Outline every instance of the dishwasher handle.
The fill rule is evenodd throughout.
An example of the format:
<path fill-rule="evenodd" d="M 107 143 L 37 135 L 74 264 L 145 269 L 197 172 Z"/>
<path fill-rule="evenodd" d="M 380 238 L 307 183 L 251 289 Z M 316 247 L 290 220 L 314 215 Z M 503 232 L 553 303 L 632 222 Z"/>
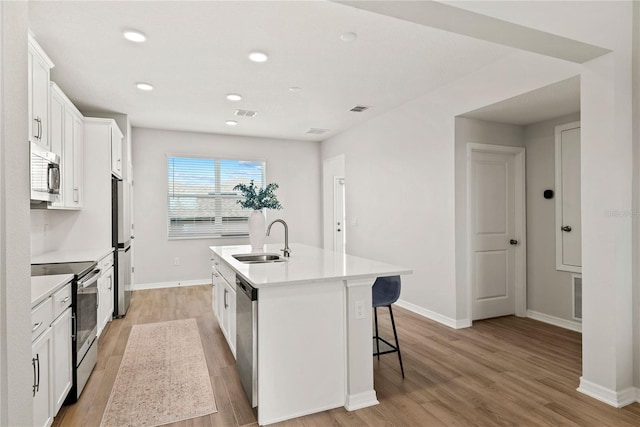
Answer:
<path fill-rule="evenodd" d="M 243 293 L 252 301 L 258 301 L 258 289 L 252 287 L 249 283 L 238 276 L 236 276 L 236 291 L 239 287 L 239 290 Z"/>

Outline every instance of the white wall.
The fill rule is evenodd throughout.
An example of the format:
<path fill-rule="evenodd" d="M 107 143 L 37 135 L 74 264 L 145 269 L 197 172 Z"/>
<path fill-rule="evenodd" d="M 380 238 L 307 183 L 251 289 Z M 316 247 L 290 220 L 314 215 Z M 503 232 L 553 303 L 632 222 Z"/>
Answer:
<path fill-rule="evenodd" d="M 470 319 L 472 315 L 468 311 L 467 243 L 467 144 L 475 143 L 524 147 L 524 130 L 521 126 L 497 123 L 461 117 L 456 117 L 455 122 L 455 205 L 456 237 L 455 235 L 457 273 L 456 274 L 456 295 L 457 319 Z"/>
<path fill-rule="evenodd" d="M 0 2 L 0 201 L 0 425 L 23 426 L 32 425 L 32 398 L 29 386 L 32 376 L 30 363 L 31 359 L 29 241 L 29 160 L 27 94 L 27 14 L 28 6 L 26 2 Z"/>
<path fill-rule="evenodd" d="M 282 217 L 289 225 L 289 241 L 321 246 L 321 168 L 319 143 L 159 130 L 134 127 L 132 131 L 132 154 L 134 165 L 134 215 L 136 254 L 135 263 L 136 285 L 205 279 L 210 279 L 211 265 L 208 247 L 217 244 L 248 244 L 248 238 L 236 239 L 217 239 L 167 240 L 167 155 L 204 156 L 266 161 L 266 181 L 280 184 L 277 194 L 284 209 L 279 211 L 268 210 L 267 221 Z M 284 234 L 281 228 L 274 228 L 267 242 L 284 242 Z M 173 266 L 175 257 L 180 257 L 181 266 Z"/>
<path fill-rule="evenodd" d="M 456 280 L 465 270 L 457 271 L 455 246 L 456 222 L 455 116 L 542 87 L 577 74 L 580 70 L 576 65 L 522 52 L 507 57 L 391 111 L 377 116 L 365 123 L 323 142 L 322 151 L 323 160 L 344 153 L 347 184 L 346 209 L 348 219 L 347 247 L 350 254 L 384 260 L 414 269 L 414 274 L 403 278 L 402 300 L 411 304 L 414 309 L 453 326 L 462 325 L 466 320 L 466 299 L 457 298 Z"/>
<path fill-rule="evenodd" d="M 547 189 L 556 190 L 555 181 L 555 126 L 581 120 L 578 113 L 530 125 L 524 128 L 524 138 L 526 150 L 527 202 L 527 287 L 528 309 L 541 313 L 574 322 L 572 308 L 572 273 L 556 270 L 555 247 L 556 226 L 555 221 L 555 207 L 556 199 L 544 199 L 543 191 Z"/>

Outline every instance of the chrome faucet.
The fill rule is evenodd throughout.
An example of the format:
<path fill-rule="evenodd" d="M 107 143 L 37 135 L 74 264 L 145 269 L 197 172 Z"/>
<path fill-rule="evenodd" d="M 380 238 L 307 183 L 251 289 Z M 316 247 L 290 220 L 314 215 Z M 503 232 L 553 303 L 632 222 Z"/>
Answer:
<path fill-rule="evenodd" d="M 266 233 L 267 236 L 269 236 L 272 225 L 277 222 L 282 223 L 284 227 L 285 235 L 285 245 L 284 249 L 280 249 L 284 252 L 284 257 L 290 257 L 290 249 L 288 245 L 288 226 L 284 220 L 280 219 L 276 219 L 269 224 Z"/>

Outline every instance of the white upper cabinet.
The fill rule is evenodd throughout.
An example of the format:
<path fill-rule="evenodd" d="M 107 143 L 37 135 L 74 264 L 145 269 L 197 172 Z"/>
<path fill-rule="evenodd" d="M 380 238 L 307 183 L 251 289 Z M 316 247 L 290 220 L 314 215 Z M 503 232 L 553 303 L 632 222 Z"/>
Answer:
<path fill-rule="evenodd" d="M 50 71 L 54 64 L 35 40 L 31 34 L 29 34 L 28 41 L 28 102 L 29 126 L 28 133 L 29 141 L 50 149 L 50 143 L 48 134 L 49 128 L 48 120 L 49 116 L 49 87 Z"/>
<path fill-rule="evenodd" d="M 84 172 L 83 159 L 84 142 L 83 119 L 82 115 L 56 84 L 52 82 L 50 86 L 50 130 L 49 134 L 51 145 L 50 149 L 61 157 L 61 179 L 60 198 L 58 202 L 51 203 L 47 208 L 54 209 L 81 209 L 83 205 L 83 176 Z"/>
<path fill-rule="evenodd" d="M 115 124 L 111 128 L 111 156 L 112 174 L 117 177 L 122 179 L 123 163 L 122 157 L 123 151 L 122 147 L 123 143 L 123 135 L 119 128 Z"/>
<path fill-rule="evenodd" d="M 581 171 L 580 148 L 580 122 L 575 122 L 555 127 L 555 154 L 556 160 L 555 164 L 556 194 L 556 270 L 581 273 L 581 180 L 580 175 Z"/>

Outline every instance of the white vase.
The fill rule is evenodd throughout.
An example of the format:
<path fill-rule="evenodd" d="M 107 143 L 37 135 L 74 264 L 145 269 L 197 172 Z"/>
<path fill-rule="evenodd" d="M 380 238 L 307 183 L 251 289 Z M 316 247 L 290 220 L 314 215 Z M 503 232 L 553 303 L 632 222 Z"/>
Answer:
<path fill-rule="evenodd" d="M 265 215 L 263 210 L 254 210 L 250 215 L 248 221 L 250 244 L 253 251 L 263 250 L 266 239 L 265 227 L 266 225 Z"/>

